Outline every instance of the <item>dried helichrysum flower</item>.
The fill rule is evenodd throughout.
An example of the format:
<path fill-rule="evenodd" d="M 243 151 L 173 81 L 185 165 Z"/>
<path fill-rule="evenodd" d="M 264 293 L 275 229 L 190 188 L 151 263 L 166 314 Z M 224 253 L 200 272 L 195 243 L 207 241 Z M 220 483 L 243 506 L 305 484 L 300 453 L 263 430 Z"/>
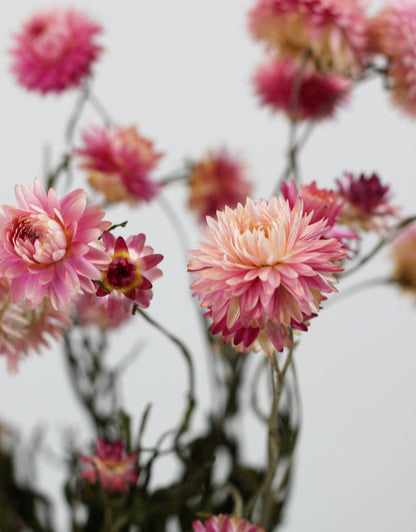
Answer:
<path fill-rule="evenodd" d="M 400 232 L 398 236 L 393 241 L 391 247 L 391 253 L 394 265 L 393 279 L 403 288 L 411 292 L 416 296 L 416 222 L 413 222 Z"/>
<path fill-rule="evenodd" d="M 80 166 L 88 171 L 88 181 L 91 186 L 103 194 L 107 202 L 112 203 L 124 201 L 134 204 L 143 201 L 147 202 L 153 199 L 159 190 L 160 186 L 157 182 L 153 180 L 151 175 L 163 154 L 155 151 L 153 147 L 153 142 L 139 134 L 135 126 L 126 128 L 120 127 L 110 128 L 106 126 L 100 128 L 96 127 L 91 127 L 85 131 L 82 137 L 84 145 L 76 151 L 80 158 Z"/>
<path fill-rule="evenodd" d="M 11 53 L 13 59 L 11 69 L 20 84 L 29 89 L 45 94 L 49 92 L 61 92 L 66 89 L 79 86 L 84 77 L 91 75 L 91 65 L 100 55 L 102 48 L 96 42 L 96 36 L 102 31 L 102 27 L 85 15 L 73 9 L 60 9 L 56 8 L 38 12 L 26 21 L 21 31 L 15 35 L 15 43 Z"/>
<path fill-rule="evenodd" d="M 266 532 L 258 525 L 253 525 L 246 519 L 241 519 L 237 517 L 230 517 L 223 514 L 211 517 L 203 523 L 199 521 L 193 521 L 192 525 L 193 527 L 193 532 Z"/>
<path fill-rule="evenodd" d="M 310 319 L 319 311 L 319 303 L 326 297 L 322 294 L 333 292 L 336 280 L 332 273 L 343 271 L 338 264 L 348 253 L 341 241 L 326 236 L 330 227 L 325 218 L 312 223 L 313 213 L 304 213 L 302 200 L 298 199 L 293 208 L 282 198 L 273 197 L 269 202 L 263 200 L 255 204 L 249 198 L 244 206 L 240 204 L 233 210 L 229 208 L 217 213 L 217 220 L 207 217 L 208 227 L 200 232 L 206 241 L 200 243 L 198 249 L 191 251 L 194 258 L 190 260 L 188 269 L 196 278 L 191 287 L 200 301 L 202 308 L 207 309 L 206 316 L 212 318 L 211 333 L 219 333 L 224 342 L 231 341 L 237 351 L 245 353 L 251 349 L 256 351 L 263 349 L 269 357 L 276 348 L 279 352 L 291 345 L 290 329 L 306 330 Z"/>
<path fill-rule="evenodd" d="M 75 300 L 73 307 L 74 318 L 79 325 L 84 326 L 89 326 L 94 325 L 102 331 L 117 329 L 131 319 L 132 313 L 131 304 L 127 305 L 127 308 L 121 304 L 117 312 L 110 317 L 108 307 L 109 298 L 98 297 L 95 293 L 80 293 Z"/>

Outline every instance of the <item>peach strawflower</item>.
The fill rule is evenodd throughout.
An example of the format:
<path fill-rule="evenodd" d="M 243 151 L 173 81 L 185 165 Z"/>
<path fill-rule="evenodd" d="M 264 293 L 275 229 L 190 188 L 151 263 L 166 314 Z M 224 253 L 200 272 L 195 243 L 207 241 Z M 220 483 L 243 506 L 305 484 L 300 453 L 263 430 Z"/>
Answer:
<path fill-rule="evenodd" d="M 388 186 L 383 186 L 380 181 L 379 177 L 374 173 L 369 176 L 362 174 L 355 176 L 350 173 L 345 173 L 341 179 L 337 180 L 338 188 L 338 194 L 345 202 L 339 216 L 339 222 L 348 226 L 354 230 L 375 231 L 379 232 L 387 228 L 392 217 L 395 217 L 397 210 L 396 206 L 391 205 L 390 200 L 390 191 Z"/>
<path fill-rule="evenodd" d="M 346 78 L 332 74 L 323 74 L 315 72 L 308 68 L 300 73 L 298 64 L 290 59 L 282 60 L 272 57 L 265 62 L 257 69 L 253 78 L 254 87 L 262 105 L 268 106 L 274 111 L 282 111 L 295 121 L 299 121 L 329 118 L 333 117 L 338 107 L 347 102 L 352 82 Z M 301 76 L 301 81 L 298 89 L 296 89 L 298 82 L 298 76 Z M 298 98 L 293 98 L 296 90 Z"/>
<path fill-rule="evenodd" d="M 102 30 L 101 26 L 91 20 L 84 14 L 73 9 L 55 9 L 41 11 L 30 18 L 24 25 L 22 30 L 15 35 L 15 44 L 11 52 L 13 60 L 11 68 L 19 83 L 28 89 L 40 92 L 44 94 L 51 92 L 61 92 L 66 89 L 79 86 L 84 77 L 91 75 L 91 65 L 100 55 L 102 48 L 96 42 L 96 37 Z"/>
<path fill-rule="evenodd" d="M 132 204 L 136 204 L 141 201 L 151 201 L 159 191 L 160 185 L 152 179 L 151 174 L 158 163 L 163 154 L 155 151 L 153 147 L 153 142 L 139 134 L 136 127 L 117 127 L 113 129 L 105 127 L 92 127 L 86 130 L 83 135 L 83 147 L 76 151 L 82 160 L 80 166 L 89 172 L 88 181 L 91 186 L 103 194 L 107 202 L 111 203 L 126 201 Z"/>
<path fill-rule="evenodd" d="M 190 251 L 194 257 L 189 263 L 189 271 L 197 278 L 191 286 L 201 303 L 201 307 L 207 310 L 206 316 L 212 318 L 211 332 L 220 333 L 224 342 L 231 341 L 238 352 L 246 353 L 251 349 L 256 351 L 263 349 L 269 357 L 275 349 L 279 351 L 291 345 L 290 329 L 307 330 L 309 320 L 318 312 L 325 293 L 334 292 L 336 280 L 332 273 L 343 271 L 338 262 L 348 254 L 346 248 L 338 239 L 326 237 L 329 227 L 325 218 L 312 223 L 312 214 L 304 213 L 302 200 L 298 199 L 293 208 L 282 198 L 273 197 L 269 202 L 263 200 L 256 204 L 249 198 L 244 206 L 240 204 L 233 210 L 229 208 L 217 213 L 218 220 L 207 217 L 208 227 L 200 232 L 206 241 L 201 243 L 198 250 Z"/>
<path fill-rule="evenodd" d="M 393 279 L 404 289 L 412 293 L 416 296 L 416 222 L 413 222 L 400 232 L 398 236 L 393 240 L 391 248 L 391 253 L 394 264 L 394 268 Z"/>
<path fill-rule="evenodd" d="M 204 158 L 195 164 L 190 175 L 189 182 L 189 195 L 188 204 L 190 209 L 196 212 L 201 222 L 205 222 L 206 216 L 215 216 L 217 210 L 222 210 L 225 206 L 234 207 L 240 202 L 245 201 L 246 197 L 251 194 L 252 186 L 246 179 L 246 168 L 240 159 L 230 154 L 225 148 L 208 152 Z"/>
<path fill-rule="evenodd" d="M 313 62 L 323 71 L 332 71 L 344 75 L 359 72 L 363 69 L 369 52 L 370 42 L 368 25 L 363 7 L 360 0 L 257 0 L 249 13 L 249 27 L 255 39 L 265 42 L 269 49 L 274 49 L 282 56 L 288 56 L 298 60 L 309 54 Z"/>
<path fill-rule="evenodd" d="M 163 255 L 153 253 L 153 248 L 145 245 L 145 234 L 132 235 L 126 240 L 122 237 L 117 238 L 111 233 L 106 230 L 103 234 L 103 241 L 106 247 L 106 252 L 111 256 L 111 261 L 102 273 L 101 281 L 104 287 L 97 287 L 97 296 L 106 298 L 108 306 L 108 314 L 112 320 L 120 311 L 131 312 L 134 304 L 142 308 L 147 308 L 153 295 L 152 290 L 153 282 L 162 277 L 162 271 L 156 267 L 163 259 Z"/>
<path fill-rule="evenodd" d="M 79 473 L 79 477 L 85 479 L 92 484 L 98 481 L 105 490 L 116 492 L 127 492 L 130 485 L 135 485 L 138 479 L 137 464 L 137 453 L 127 454 L 125 449 L 125 445 L 122 439 L 111 442 L 102 439 L 98 439 L 95 444 L 94 456 L 87 456 L 79 455 L 78 460 L 84 465 L 84 469 Z"/>
<path fill-rule="evenodd" d="M 266 532 L 258 525 L 253 525 L 246 519 L 241 519 L 237 517 L 229 517 L 221 513 L 220 515 L 211 517 L 203 523 L 199 521 L 193 521 L 192 525 L 193 527 L 193 532 Z"/>
<path fill-rule="evenodd" d="M 121 305 L 117 312 L 110 319 L 108 307 L 108 298 L 99 297 L 95 294 L 91 293 L 80 293 L 76 299 L 73 308 L 74 318 L 79 325 L 84 326 L 89 326 L 94 325 L 102 331 L 117 329 L 131 319 L 132 313 L 131 304 L 126 307 Z"/>
<path fill-rule="evenodd" d="M 48 338 L 56 339 L 61 337 L 66 329 L 71 323 L 70 315 L 68 309 L 54 310 L 48 298 L 44 298 L 41 303 L 31 310 L 24 300 L 13 304 L 9 299 L 10 281 L 1 277 L 0 282 L 0 355 L 6 355 L 9 371 L 17 371 L 19 362 L 32 350 L 38 353 L 42 347 L 49 347 Z"/>
<path fill-rule="evenodd" d="M 4 205 L 0 209 L 0 274 L 11 280 L 9 297 L 12 303 L 17 303 L 26 298 L 30 309 L 40 304 L 44 297 L 49 296 L 52 306 L 56 309 L 68 306 L 74 294 L 81 289 L 88 292 L 94 291 L 93 279 L 101 279 L 101 270 L 109 261 L 108 255 L 100 248 L 97 240 L 110 223 L 102 220 L 104 213 L 101 206 L 87 206 L 87 194 L 81 189 L 70 192 L 60 200 L 52 188 L 46 193 L 38 179 L 28 188 L 20 184 L 15 187 L 17 207 Z"/>
<path fill-rule="evenodd" d="M 383 9 L 375 19 L 373 25 L 374 36 L 377 50 L 386 56 L 388 60 L 387 73 L 393 102 L 405 112 L 416 117 L 416 1 L 397 1 L 391 3 Z"/>

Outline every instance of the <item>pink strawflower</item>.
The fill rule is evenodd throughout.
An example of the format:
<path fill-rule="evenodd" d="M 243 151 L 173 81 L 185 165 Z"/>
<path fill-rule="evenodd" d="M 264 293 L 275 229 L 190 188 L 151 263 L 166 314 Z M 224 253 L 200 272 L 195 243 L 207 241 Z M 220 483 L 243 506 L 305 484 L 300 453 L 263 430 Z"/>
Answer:
<path fill-rule="evenodd" d="M 240 159 L 230 154 L 225 148 L 208 152 L 204 158 L 194 165 L 189 180 L 189 197 L 188 202 L 189 208 L 196 212 L 201 222 L 205 222 L 206 216 L 215 216 L 217 210 L 223 210 L 224 206 L 234 207 L 240 202 L 245 201 L 246 197 L 251 193 L 252 185 L 245 179 L 246 168 Z"/>
<path fill-rule="evenodd" d="M 132 313 L 131 304 L 126 306 L 121 305 L 117 312 L 110 319 L 108 307 L 109 298 L 98 297 L 95 293 L 80 293 L 76 299 L 73 309 L 74 318 L 79 325 L 86 326 L 94 325 L 102 331 L 117 329 L 131 319 Z"/>
<path fill-rule="evenodd" d="M 375 231 L 381 231 L 387 228 L 391 218 L 395 216 L 397 211 L 397 207 L 390 204 L 390 191 L 388 186 L 383 186 L 380 181 L 379 177 L 374 173 L 369 176 L 362 174 L 355 176 L 350 173 L 345 173 L 341 179 L 337 180 L 338 188 L 338 194 L 345 202 L 339 216 L 339 222 L 348 226 L 354 230 Z"/>
<path fill-rule="evenodd" d="M 387 74 L 393 102 L 405 112 L 416 117 L 416 1 L 402 1 L 398 0 L 385 7 L 374 20 L 373 27 L 375 42 L 377 50 L 386 56 L 388 60 Z"/>
<path fill-rule="evenodd" d="M 404 228 L 394 240 L 391 248 L 394 267 L 393 279 L 404 289 L 412 293 L 416 296 L 416 221 Z"/>
<path fill-rule="evenodd" d="M 61 337 L 66 329 L 71 323 L 69 309 L 54 310 L 48 298 L 43 299 L 41 303 L 31 310 L 25 301 L 14 303 L 9 301 L 10 281 L 4 278 L 0 278 L 0 354 L 6 356 L 9 371 L 17 371 L 19 362 L 32 350 L 38 353 L 42 347 L 49 347 L 48 338 L 56 339 Z"/>
<path fill-rule="evenodd" d="M 97 287 L 97 296 L 107 299 L 109 318 L 114 318 L 120 311 L 131 312 L 134 304 L 142 308 L 147 308 L 153 295 L 152 290 L 153 282 L 162 276 L 161 270 L 156 267 L 163 260 L 163 255 L 153 253 L 153 248 L 145 245 L 145 234 L 132 235 L 126 240 L 121 237 L 116 238 L 112 233 L 105 231 L 103 235 L 103 241 L 106 247 L 106 252 L 111 256 L 111 261 L 102 273 L 101 280 L 104 287 Z"/>
<path fill-rule="evenodd" d="M 77 154 L 81 157 L 81 167 L 89 171 L 88 183 L 100 192 L 104 194 L 106 201 L 111 203 L 125 201 L 135 204 L 141 201 L 151 201 L 159 191 L 160 185 L 152 179 L 151 174 L 163 154 L 156 152 L 153 147 L 153 142 L 139 134 L 136 127 L 123 128 L 119 127 L 112 129 L 108 127 L 92 127 L 83 132 L 83 147 L 77 150 Z"/>
<path fill-rule="evenodd" d="M 256 0 L 254 7 L 249 11 L 249 27 L 255 39 L 265 42 L 269 49 L 274 49 L 282 56 L 287 56 L 297 59 L 302 59 L 307 52 L 320 70 L 326 71 L 330 70 L 345 75 L 361 71 L 366 62 L 369 51 L 370 41 L 368 23 L 360 0 Z"/>
<path fill-rule="evenodd" d="M 93 280 L 101 279 L 101 270 L 109 261 L 108 255 L 100 249 L 97 240 L 110 223 L 102 220 L 104 213 L 101 206 L 87 206 L 87 194 L 80 189 L 74 191 L 59 199 L 52 188 L 46 193 L 38 179 L 28 188 L 19 184 L 15 188 L 17 207 L 5 206 L 0 207 L 0 274 L 11 280 L 9 297 L 12 303 L 18 303 L 26 297 L 28 305 L 32 309 L 42 301 L 44 297 L 49 296 L 53 307 L 57 309 L 70 305 L 73 295 L 81 289 L 88 292 L 94 291 Z"/>
<path fill-rule="evenodd" d="M 94 456 L 87 456 L 79 455 L 78 460 L 84 465 L 84 469 L 79 473 L 80 478 L 85 479 L 93 485 L 98 481 L 105 490 L 116 492 L 127 492 L 130 485 L 135 485 L 138 479 L 137 464 L 137 453 L 127 454 L 123 440 L 119 439 L 113 442 L 110 442 L 103 439 L 98 439 L 95 444 Z"/>
<path fill-rule="evenodd" d="M 253 525 L 246 519 L 241 519 L 237 517 L 229 517 L 226 515 L 223 514 L 211 517 L 203 523 L 199 521 L 193 521 L 192 525 L 193 527 L 193 532 L 266 532 L 258 525 Z"/>
<path fill-rule="evenodd" d="M 325 218 L 312 223 L 312 214 L 304 213 L 302 200 L 298 199 L 293 208 L 282 198 L 273 198 L 268 202 L 264 201 L 254 204 L 250 198 L 243 207 L 240 203 L 235 210 L 229 208 L 217 213 L 218 220 L 208 217 L 208 227 L 201 232 L 206 241 L 201 243 L 198 249 L 190 252 L 195 256 L 189 263 L 189 270 L 197 279 L 190 285 L 201 302 L 201 307 L 208 310 L 206 316 L 212 318 L 211 332 L 220 333 L 224 342 L 231 341 L 238 352 L 247 353 L 250 349 L 258 351 L 261 347 L 269 357 L 275 348 L 278 352 L 291 345 L 290 329 L 307 330 L 308 322 L 319 310 L 319 303 L 326 297 L 322 294 L 335 291 L 334 285 L 336 280 L 332 273 L 340 272 L 339 261 L 346 256 L 347 250 L 338 239 L 326 237 L 329 227 Z"/>
<path fill-rule="evenodd" d="M 269 59 L 257 69 L 253 78 L 254 87 L 262 105 L 269 106 L 275 111 L 283 111 L 293 120 L 298 121 L 329 118 L 333 117 L 338 107 L 347 102 L 352 82 L 346 78 L 332 74 L 324 74 L 315 72 L 308 68 L 300 73 L 298 64 L 290 59 L 281 60 L 273 57 Z M 298 76 L 301 76 L 301 81 L 298 87 Z M 293 97 L 296 91 L 297 97 Z"/>
<path fill-rule="evenodd" d="M 101 26 L 91 20 L 84 14 L 72 9 L 59 9 L 55 8 L 39 12 L 30 18 L 24 25 L 22 30 L 15 35 L 15 45 L 11 52 L 13 59 L 11 69 L 20 84 L 29 89 L 45 94 L 49 92 L 61 92 L 66 89 L 79 86 L 84 77 L 91 75 L 91 65 L 100 55 L 102 48 L 95 41 L 96 37 L 102 30 Z"/>

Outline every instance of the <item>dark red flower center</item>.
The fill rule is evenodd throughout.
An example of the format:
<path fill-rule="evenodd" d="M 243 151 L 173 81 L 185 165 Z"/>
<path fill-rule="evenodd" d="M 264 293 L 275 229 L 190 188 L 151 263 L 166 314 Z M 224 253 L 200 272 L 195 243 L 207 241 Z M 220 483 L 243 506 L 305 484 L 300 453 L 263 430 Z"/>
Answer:
<path fill-rule="evenodd" d="M 115 256 L 111 262 L 105 275 L 107 283 L 105 283 L 110 290 L 120 290 L 124 292 L 137 287 L 141 280 L 141 274 L 137 264 L 129 257 L 121 256 Z"/>

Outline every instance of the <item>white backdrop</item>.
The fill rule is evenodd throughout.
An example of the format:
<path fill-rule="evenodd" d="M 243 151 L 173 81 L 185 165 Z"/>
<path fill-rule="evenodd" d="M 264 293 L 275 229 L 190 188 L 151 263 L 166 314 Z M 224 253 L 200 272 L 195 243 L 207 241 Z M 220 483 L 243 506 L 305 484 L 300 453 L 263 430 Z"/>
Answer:
<path fill-rule="evenodd" d="M 416 310 L 411 300 L 393 288 L 374 288 L 333 304 L 314 321 L 296 353 L 304 413 L 293 492 L 283 532 L 383 532 L 415 530 L 416 514 L 416 432 L 415 343 Z M 268 197 L 284 164 L 287 134 L 285 122 L 258 107 L 248 79 L 262 56 L 261 47 L 253 43 L 247 33 L 245 17 L 249 0 L 183 0 L 135 1 L 85 0 L 76 4 L 63 0 L 54 3 L 81 7 L 99 20 L 106 30 L 101 40 L 106 49 L 95 69 L 94 90 L 120 125 L 137 124 L 141 132 L 156 141 L 156 148 L 166 153 L 157 175 L 162 176 L 179 167 L 184 157 L 198 157 L 207 149 L 225 144 L 245 157 L 256 185 L 255 198 Z M 328 187 L 345 170 L 375 172 L 392 185 L 395 201 L 408 214 L 416 212 L 415 149 L 416 123 L 400 115 L 390 105 L 377 80 L 360 88 L 337 120 L 318 128 L 302 154 L 301 164 L 304 178 Z M 42 148 L 50 144 L 55 163 L 63 151 L 63 130 L 77 96 L 73 91 L 61 96 L 38 97 L 17 86 L 8 71 L 11 35 L 34 10 L 45 5 L 37 0 L 0 2 L 1 115 L 0 126 L 1 203 L 14 203 L 13 184 L 30 184 L 36 176 L 42 176 Z M 65 368 L 58 344 L 40 358 L 34 355 L 22 364 L 18 376 L 8 375 L 4 361 L 0 361 L 0 419 L 17 426 L 27 438 L 40 422 L 47 428 L 48 445 L 59 453 L 64 426 L 75 426 L 83 443 L 89 443 L 88 427 L 66 381 Z M 200 397 L 208 393 L 203 349 L 190 299 L 187 276 L 171 226 L 158 205 L 127 212 L 131 221 L 125 233 L 145 232 L 156 252 L 164 253 L 164 278 L 157 283 L 150 313 L 183 338 L 195 352 L 198 363 L 198 390 Z M 148 434 L 149 441 L 177 419 L 184 397 L 184 367 L 179 355 L 153 330 L 142 322 L 122 334 L 125 353 L 140 335 L 146 347 L 123 379 L 126 406 L 138 416 L 148 401 L 155 402 Z M 39 473 L 39 482 L 55 499 L 61 479 L 60 469 L 44 458 Z M 264 436 L 255 425 L 243 424 L 249 457 L 265 452 Z M 346 286 L 366 277 L 388 275 L 390 265 L 387 252 Z M 171 202 L 181 211 L 185 199 L 179 188 L 166 191 Z M 197 238 L 192 216 L 184 219 L 194 246 Z M 125 220 L 126 208 L 110 212 L 112 222 Z M 98 123 L 98 117 L 91 110 L 84 115 L 83 124 Z M 59 503 L 59 530 L 65 530 L 63 508 Z M 110 357 L 115 364 L 120 356 L 120 348 Z M 161 476 L 165 480 L 170 471 L 167 465 Z M 201 415 L 196 421 L 196 428 L 204 421 Z"/>

